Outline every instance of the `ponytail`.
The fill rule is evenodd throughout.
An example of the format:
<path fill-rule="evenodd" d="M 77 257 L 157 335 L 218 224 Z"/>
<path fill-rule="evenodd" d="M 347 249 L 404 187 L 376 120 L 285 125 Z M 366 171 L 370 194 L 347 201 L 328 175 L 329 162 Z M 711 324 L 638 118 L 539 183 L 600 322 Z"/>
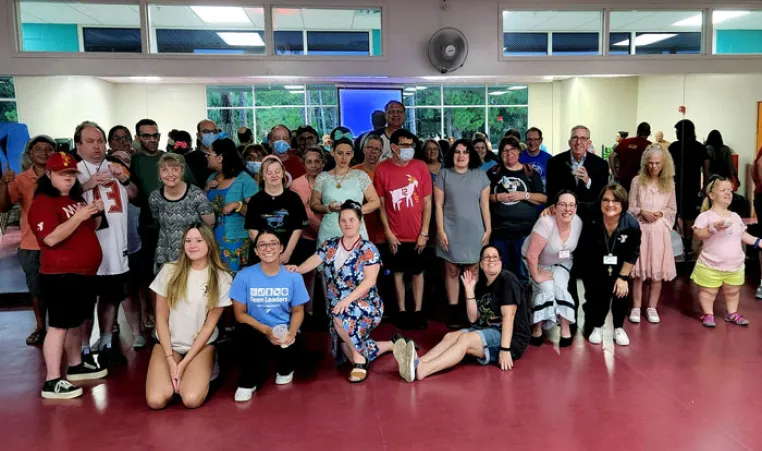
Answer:
<path fill-rule="evenodd" d="M 716 176 L 711 178 L 709 182 L 706 186 L 704 190 L 704 199 L 702 203 L 700 212 L 702 213 L 712 208 L 712 201 L 709 195 L 713 190 L 716 184 L 719 182 L 731 181 L 722 177 Z"/>

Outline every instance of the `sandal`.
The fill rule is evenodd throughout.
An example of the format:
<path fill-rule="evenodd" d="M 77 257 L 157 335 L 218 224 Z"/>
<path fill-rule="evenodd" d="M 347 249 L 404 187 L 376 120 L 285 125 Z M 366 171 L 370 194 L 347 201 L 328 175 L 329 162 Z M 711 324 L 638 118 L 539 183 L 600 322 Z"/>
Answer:
<path fill-rule="evenodd" d="M 726 314 L 724 320 L 731 323 L 741 326 L 747 326 L 750 322 L 743 317 L 743 316 L 736 312 L 732 313 Z"/>
<path fill-rule="evenodd" d="M 367 380 L 370 363 L 369 359 L 366 358 L 366 361 L 363 363 L 353 363 L 348 379 L 350 383 L 360 383 Z"/>
<path fill-rule="evenodd" d="M 26 339 L 26 344 L 31 346 L 39 344 L 43 342 L 46 334 L 46 329 L 37 329 L 30 334 Z"/>

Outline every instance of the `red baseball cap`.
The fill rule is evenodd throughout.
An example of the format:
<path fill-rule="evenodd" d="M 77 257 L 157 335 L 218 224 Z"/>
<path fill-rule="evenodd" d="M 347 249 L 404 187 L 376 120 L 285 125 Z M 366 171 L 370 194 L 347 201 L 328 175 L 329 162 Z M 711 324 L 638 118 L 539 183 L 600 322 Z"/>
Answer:
<path fill-rule="evenodd" d="M 46 170 L 55 172 L 68 171 L 78 172 L 77 163 L 73 156 L 64 152 L 56 152 L 50 155 L 46 163 Z"/>

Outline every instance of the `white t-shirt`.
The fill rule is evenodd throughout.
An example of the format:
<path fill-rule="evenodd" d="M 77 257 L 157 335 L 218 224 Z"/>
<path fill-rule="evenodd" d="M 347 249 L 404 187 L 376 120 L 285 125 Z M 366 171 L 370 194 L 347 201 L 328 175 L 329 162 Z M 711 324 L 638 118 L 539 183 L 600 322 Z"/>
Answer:
<path fill-rule="evenodd" d="M 126 273 L 129 269 L 128 256 L 128 239 L 129 217 L 128 210 L 129 200 L 126 188 L 115 178 L 106 185 L 98 185 L 94 188 L 84 193 L 85 202 L 91 203 L 96 199 L 102 199 L 108 227 L 96 231 L 102 249 L 103 257 L 97 275 L 117 275 Z M 104 159 L 100 165 L 94 165 L 83 160 L 78 163 L 78 181 L 83 184 L 98 172 L 110 174 L 109 167 L 112 163 Z"/>
<path fill-rule="evenodd" d="M 546 240 L 547 242 L 539 256 L 539 266 L 549 266 L 559 264 L 565 261 L 569 261 L 573 259 L 572 253 L 575 251 L 580 237 L 583 225 L 582 221 L 579 217 L 575 215 L 572 220 L 570 233 L 565 242 L 561 239 L 558 229 L 555 217 L 548 215 L 539 218 L 532 229 L 532 233 L 535 233 Z M 526 258 L 527 251 L 530 239 L 526 239 L 522 247 L 522 256 Z M 566 258 L 561 258 L 561 251 L 567 251 L 569 256 Z"/>
<path fill-rule="evenodd" d="M 170 309 L 169 318 L 169 325 L 171 344 L 174 351 L 183 354 L 188 352 L 206 320 L 207 314 L 208 268 L 201 270 L 191 270 L 188 276 L 186 292 L 186 299 L 178 300 L 174 307 Z M 174 271 L 175 263 L 165 263 L 150 286 L 151 290 L 162 297 L 166 297 L 168 292 L 168 285 Z M 232 281 L 230 273 L 222 272 L 219 278 L 219 290 L 220 296 L 216 307 L 226 307 L 232 305 L 229 294 Z M 216 327 L 207 343 L 211 343 L 216 340 L 218 333 Z"/>
<path fill-rule="evenodd" d="M 385 132 L 380 134 L 380 136 L 383 142 L 383 147 L 382 154 L 379 160 L 379 162 L 387 159 L 392 157 L 392 153 L 390 139 L 386 136 Z"/>

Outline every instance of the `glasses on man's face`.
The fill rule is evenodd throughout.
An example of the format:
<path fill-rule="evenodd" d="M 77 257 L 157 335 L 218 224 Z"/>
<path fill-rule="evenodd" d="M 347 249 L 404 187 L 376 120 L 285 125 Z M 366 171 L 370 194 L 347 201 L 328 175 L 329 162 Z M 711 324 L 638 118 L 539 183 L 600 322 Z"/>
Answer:
<path fill-rule="evenodd" d="M 152 134 L 144 133 L 139 135 L 139 138 L 143 140 L 159 140 L 161 135 L 160 133 L 154 133 Z"/>
<path fill-rule="evenodd" d="M 132 141 L 130 137 L 125 135 L 126 136 L 113 136 L 112 139 L 113 141 L 125 143 Z"/>
<path fill-rule="evenodd" d="M 261 251 L 263 251 L 269 248 L 270 249 L 274 250 L 278 248 L 280 246 L 280 242 L 276 242 L 272 241 L 274 242 L 261 242 L 257 244 L 257 249 Z"/>
<path fill-rule="evenodd" d="M 577 206 L 577 204 L 573 202 L 558 202 L 556 205 L 557 207 L 567 209 L 575 209 Z"/>
<path fill-rule="evenodd" d="M 365 149 L 366 151 L 374 153 L 379 153 L 379 155 L 382 151 L 383 150 L 379 147 L 366 146 Z"/>
<path fill-rule="evenodd" d="M 201 132 L 203 134 L 218 133 L 221 131 L 218 129 L 202 129 Z"/>
<path fill-rule="evenodd" d="M 496 255 L 491 255 L 489 256 L 485 256 L 480 259 L 483 261 L 488 262 L 492 262 L 500 260 L 500 257 Z"/>
<path fill-rule="evenodd" d="M 527 143 L 534 142 L 541 142 L 542 140 L 542 138 L 527 138 L 526 141 Z"/>
<path fill-rule="evenodd" d="M 575 136 L 571 138 L 571 141 L 576 142 L 585 142 L 589 140 L 589 137 L 588 137 Z"/>

